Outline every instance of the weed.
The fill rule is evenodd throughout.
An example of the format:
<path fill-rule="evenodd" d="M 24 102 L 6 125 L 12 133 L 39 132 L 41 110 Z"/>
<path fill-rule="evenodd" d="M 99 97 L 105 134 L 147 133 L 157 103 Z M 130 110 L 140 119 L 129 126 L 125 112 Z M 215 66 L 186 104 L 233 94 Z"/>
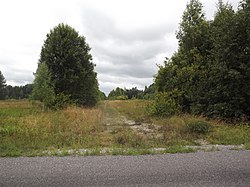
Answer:
<path fill-rule="evenodd" d="M 143 136 L 140 135 L 136 133 L 132 130 L 124 127 L 125 128 L 121 128 L 114 136 L 114 141 L 118 146 L 129 147 L 134 147 L 132 148 L 138 147 L 142 147 L 146 144 L 145 143 Z"/>
<path fill-rule="evenodd" d="M 212 128 L 212 127 L 209 123 L 205 121 L 200 121 L 201 120 L 197 121 L 193 121 L 187 124 L 187 131 L 191 133 L 193 133 L 199 135 L 204 135 L 210 132 Z"/>

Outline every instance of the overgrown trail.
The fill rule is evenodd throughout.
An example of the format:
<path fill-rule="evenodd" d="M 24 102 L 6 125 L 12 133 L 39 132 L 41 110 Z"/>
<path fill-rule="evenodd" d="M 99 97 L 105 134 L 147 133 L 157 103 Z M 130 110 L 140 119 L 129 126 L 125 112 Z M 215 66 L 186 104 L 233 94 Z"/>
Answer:
<path fill-rule="evenodd" d="M 114 107 L 110 104 L 110 101 L 107 101 L 103 103 L 103 109 L 104 113 L 103 124 L 106 125 L 108 131 L 112 131 L 118 128 L 125 127 L 131 128 L 132 129 L 136 132 L 143 135 L 152 136 L 159 136 L 159 131 L 158 133 L 159 126 L 154 125 L 154 124 L 137 121 L 133 120 L 132 118 L 126 117 L 122 114 Z"/>
<path fill-rule="evenodd" d="M 124 121 L 126 121 L 126 118 L 120 114 L 118 110 L 117 110 L 113 107 L 107 102 L 105 101 L 103 104 L 103 108 L 104 114 L 103 123 L 107 126 L 114 127 L 116 126 L 120 126 L 124 125 Z"/>
<path fill-rule="evenodd" d="M 144 123 L 146 122 L 136 120 L 131 116 L 125 112 L 123 112 L 124 108 L 121 108 L 119 101 L 105 101 L 102 105 L 103 113 L 104 117 L 103 118 L 103 124 L 106 128 L 106 132 L 111 133 L 112 133 L 122 128 L 128 128 L 132 130 L 141 137 L 143 136 L 147 139 L 152 140 L 152 139 L 157 140 L 162 139 L 164 135 L 164 131 L 161 129 L 162 127 L 161 125 L 157 125 L 153 123 Z M 191 148 L 196 150 L 207 151 L 230 150 L 244 150 L 244 145 L 216 145 L 210 144 L 210 143 L 203 139 L 196 139 L 193 141 L 197 144 L 196 146 L 192 145 L 186 147 Z"/>

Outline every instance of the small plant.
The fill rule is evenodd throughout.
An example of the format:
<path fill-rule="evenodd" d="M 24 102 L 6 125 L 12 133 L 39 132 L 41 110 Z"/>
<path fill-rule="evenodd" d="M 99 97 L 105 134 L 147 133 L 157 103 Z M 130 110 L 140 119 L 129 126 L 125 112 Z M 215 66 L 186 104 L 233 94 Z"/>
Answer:
<path fill-rule="evenodd" d="M 205 121 L 193 121 L 187 124 L 187 128 L 188 132 L 199 135 L 204 135 L 210 132 L 212 128 L 212 126 L 210 125 L 211 124 Z"/>

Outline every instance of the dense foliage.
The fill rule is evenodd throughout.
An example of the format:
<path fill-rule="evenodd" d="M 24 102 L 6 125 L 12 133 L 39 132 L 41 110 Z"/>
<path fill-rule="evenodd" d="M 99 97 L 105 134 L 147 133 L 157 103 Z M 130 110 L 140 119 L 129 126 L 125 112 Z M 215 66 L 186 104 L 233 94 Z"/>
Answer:
<path fill-rule="evenodd" d="M 186 112 L 194 114 L 201 114 L 210 117 L 230 118 L 231 119 L 250 117 L 250 0 L 243 0 L 240 4 L 237 12 L 235 12 L 230 4 L 226 4 L 219 0 L 218 9 L 215 15 L 214 20 L 210 21 L 206 20 L 200 0 L 191 0 L 187 6 L 182 18 L 177 36 L 179 42 L 179 46 L 178 50 L 170 59 L 166 59 L 164 66 L 160 66 L 159 71 L 155 79 L 156 89 L 159 92 L 167 92 L 181 108 L 182 112 Z"/>
<path fill-rule="evenodd" d="M 98 89 L 98 85 L 96 77 L 96 73 L 94 71 L 94 65 L 92 62 L 92 57 L 90 53 L 90 47 L 86 42 L 84 37 L 79 35 L 77 31 L 71 27 L 64 24 L 60 24 L 51 30 L 46 39 L 42 48 L 40 57 L 39 61 L 39 65 L 43 63 L 47 65 L 51 79 L 53 83 L 53 88 L 56 95 L 61 98 L 63 95 L 67 97 L 72 101 L 78 105 L 92 106 L 95 105 L 98 100 L 99 93 Z"/>
<path fill-rule="evenodd" d="M 161 117 L 169 117 L 176 114 L 180 113 L 181 109 L 180 105 L 176 101 L 175 99 L 170 92 L 161 92 L 157 93 L 153 103 L 148 107 L 148 111 L 150 115 L 157 115 Z"/>
<path fill-rule="evenodd" d="M 5 85 L 6 81 L 2 73 L 1 72 L 0 70 L 0 100 L 5 99 L 5 95 L 6 95 L 5 91 L 6 83 Z"/>

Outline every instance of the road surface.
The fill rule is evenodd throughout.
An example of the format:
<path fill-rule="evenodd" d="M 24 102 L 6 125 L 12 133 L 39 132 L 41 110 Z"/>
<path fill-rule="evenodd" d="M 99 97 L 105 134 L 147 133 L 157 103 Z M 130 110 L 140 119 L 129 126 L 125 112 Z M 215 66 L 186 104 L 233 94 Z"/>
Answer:
<path fill-rule="evenodd" d="M 221 151 L 217 152 L 203 152 L 183 154 L 150 155 L 140 156 L 110 156 L 72 157 L 35 157 L 29 158 L 25 157 L 13 158 L 0 158 L 0 186 L 221 186 L 250 186 L 250 151 Z"/>

